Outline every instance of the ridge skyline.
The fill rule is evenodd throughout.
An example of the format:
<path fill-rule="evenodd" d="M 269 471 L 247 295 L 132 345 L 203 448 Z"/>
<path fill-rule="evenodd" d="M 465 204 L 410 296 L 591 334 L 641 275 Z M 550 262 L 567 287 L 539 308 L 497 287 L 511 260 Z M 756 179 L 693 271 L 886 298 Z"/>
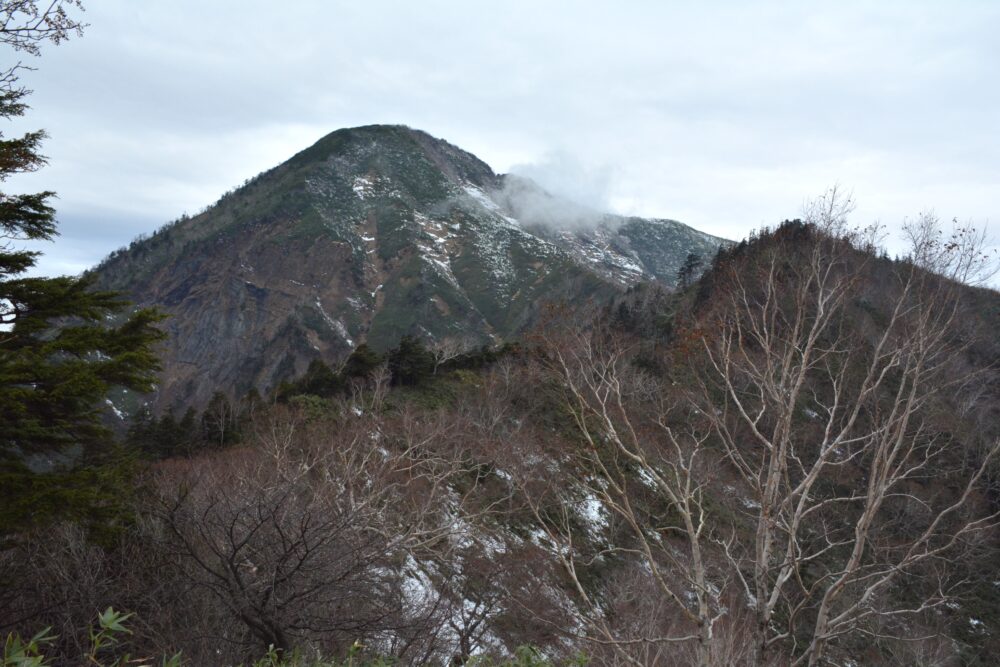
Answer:
<path fill-rule="evenodd" d="M 409 334 L 431 342 L 460 341 L 464 346 L 495 343 L 517 335 L 537 320 L 545 302 L 580 304 L 605 298 L 643 280 L 672 285 L 689 252 L 709 260 L 724 241 L 672 220 L 615 216 L 568 204 L 523 178 L 499 175 L 475 155 L 428 133 L 399 125 L 371 125 L 334 131 L 280 164 L 256 176 L 197 215 L 176 220 L 112 253 L 92 271 L 100 288 L 124 291 L 136 305 L 158 307 L 168 314 L 164 380 L 155 402 L 159 409 L 203 402 L 210 387 L 223 387 L 239 395 L 252 388 L 265 392 L 285 378 L 301 373 L 313 358 L 336 361 L 364 342 L 384 351 Z"/>

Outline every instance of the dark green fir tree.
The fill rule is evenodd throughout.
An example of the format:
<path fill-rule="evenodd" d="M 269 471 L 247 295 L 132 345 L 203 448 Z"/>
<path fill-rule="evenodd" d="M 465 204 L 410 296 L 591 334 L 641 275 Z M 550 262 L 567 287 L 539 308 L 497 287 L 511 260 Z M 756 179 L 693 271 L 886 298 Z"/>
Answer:
<path fill-rule="evenodd" d="M 688 253 L 682 266 L 678 270 L 676 279 L 677 285 L 680 289 L 685 289 L 695 282 L 700 273 L 703 263 L 701 255 L 693 253 Z"/>
<path fill-rule="evenodd" d="M 161 316 L 147 309 L 129 311 L 128 303 L 115 293 L 94 290 L 87 278 L 69 277 L 46 278 L 26 276 L 40 253 L 23 248 L 26 242 L 49 240 L 57 233 L 50 193 L 12 194 L 6 192 L 10 176 L 39 169 L 45 161 L 38 151 L 45 132 L 39 131 L 12 138 L 0 134 L 0 209 L 0 548 L 11 535 L 58 520 L 74 520 L 102 530 L 121 521 L 125 469 L 111 432 L 105 424 L 107 394 L 116 387 L 144 393 L 152 388 L 158 364 L 153 345 L 164 336 L 155 325 Z M 26 90 L 17 85 L 17 66 L 0 77 L 0 116 L 6 121 L 24 114 Z M 38 40 L 60 41 L 75 26 L 62 24 L 62 32 L 41 34 L 37 31 L 2 35 L 0 42 L 36 55 Z M 17 24 L 17 15 L 8 18 L 8 28 Z"/>

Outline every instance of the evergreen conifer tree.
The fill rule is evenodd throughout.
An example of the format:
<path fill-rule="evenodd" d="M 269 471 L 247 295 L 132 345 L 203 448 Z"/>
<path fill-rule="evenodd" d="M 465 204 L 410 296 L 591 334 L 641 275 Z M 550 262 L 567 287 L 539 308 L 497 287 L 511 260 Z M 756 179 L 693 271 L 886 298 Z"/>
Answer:
<path fill-rule="evenodd" d="M 697 277 L 702 266 L 703 262 L 701 256 L 696 253 L 691 252 L 687 254 L 684 262 L 677 272 L 677 284 L 679 288 L 684 289 L 690 286 Z"/>
<path fill-rule="evenodd" d="M 382 357 L 366 344 L 362 343 L 351 354 L 348 358 L 342 371 L 343 376 L 347 378 L 362 378 L 367 376 L 375 370 L 383 361 Z"/>
<path fill-rule="evenodd" d="M 0 441 L 0 547 L 7 535 L 49 520 L 64 518 L 83 521 L 96 528 L 118 521 L 125 469 L 119 464 L 111 433 L 104 422 L 107 393 L 117 386 L 142 393 L 151 389 L 159 366 L 152 346 L 164 335 L 154 326 L 161 316 L 148 308 L 127 312 L 128 303 L 115 293 L 94 290 L 87 277 L 26 277 L 39 253 L 23 248 L 25 242 L 51 239 L 56 234 L 55 213 L 49 202 L 55 194 L 48 191 L 30 194 L 0 193 Z M 0 15 L 4 20 L 0 42 L 37 56 L 39 42 L 59 42 L 81 25 L 69 19 L 58 1 L 41 10 L 25 3 L 1 2 Z M 0 133 L 0 188 L 13 176 L 40 168 L 46 161 L 39 153 L 43 130 L 10 139 Z M 6 121 L 24 114 L 27 90 L 17 85 L 19 65 L 0 75 L 0 117 Z"/>
<path fill-rule="evenodd" d="M 402 337 L 398 347 L 390 352 L 387 360 L 393 383 L 400 385 L 416 385 L 433 374 L 434 366 L 434 358 L 430 351 L 415 337 L 407 335 Z"/>

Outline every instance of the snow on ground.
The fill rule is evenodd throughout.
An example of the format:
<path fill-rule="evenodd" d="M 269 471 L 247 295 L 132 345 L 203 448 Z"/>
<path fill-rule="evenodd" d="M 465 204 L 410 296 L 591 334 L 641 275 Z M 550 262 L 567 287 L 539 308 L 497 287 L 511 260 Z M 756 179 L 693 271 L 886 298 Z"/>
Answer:
<path fill-rule="evenodd" d="M 480 188 L 471 184 L 466 184 L 462 187 L 464 192 L 475 200 L 481 205 L 491 211 L 497 212 L 500 211 L 500 206 L 494 201 Z"/>
<path fill-rule="evenodd" d="M 644 467 L 638 467 L 638 477 L 647 487 L 653 490 L 658 490 L 659 486 L 653 475 Z"/>
<path fill-rule="evenodd" d="M 497 225 L 494 219 L 488 218 L 469 226 L 469 230 L 473 237 L 477 253 L 482 260 L 483 266 L 492 276 L 497 293 L 504 296 L 509 296 L 509 287 L 515 276 L 515 272 L 510 256 L 510 252 L 512 231 L 508 228 Z"/>
<path fill-rule="evenodd" d="M 450 256 L 447 250 L 447 243 L 457 235 L 450 231 L 446 225 L 419 212 L 414 212 L 414 221 L 418 224 L 422 234 L 422 239 L 416 243 L 422 259 L 433 269 L 452 285 L 459 287 L 459 283 L 452 270 Z"/>
<path fill-rule="evenodd" d="M 402 586 L 402 592 L 406 602 L 406 607 L 412 609 L 420 609 L 433 602 L 437 595 L 435 588 L 424 567 L 408 554 L 404 567 L 404 578 Z"/>
<path fill-rule="evenodd" d="M 609 525 L 608 521 L 607 510 L 599 499 L 590 492 L 584 498 L 579 505 L 580 515 L 591 534 L 596 534 L 606 529 Z"/>
<path fill-rule="evenodd" d="M 377 197 L 401 197 L 402 193 L 396 188 L 391 187 L 393 182 L 389 179 L 377 176 L 370 177 L 366 175 L 354 177 L 352 183 L 352 189 L 357 197 L 363 201 Z"/>
<path fill-rule="evenodd" d="M 516 219 L 505 214 L 502 208 L 484 191 L 480 188 L 471 184 L 467 184 L 462 187 L 465 194 L 492 214 L 491 217 L 504 226 L 515 229 L 521 229 L 521 223 Z"/>
<path fill-rule="evenodd" d="M 105 399 L 105 403 L 111 408 L 114 413 L 119 419 L 124 420 L 125 416 L 122 411 L 117 408 L 110 399 Z"/>
<path fill-rule="evenodd" d="M 353 347 L 354 343 L 349 334 L 345 326 L 341 321 L 331 318 L 325 311 L 319 298 L 317 297 L 315 301 L 315 304 L 322 316 L 329 326 L 341 336 L 349 346 Z"/>
<path fill-rule="evenodd" d="M 352 188 L 358 198 L 363 200 L 371 196 L 375 193 L 375 185 L 371 180 L 364 176 L 359 176 L 354 178 Z"/>
<path fill-rule="evenodd" d="M 971 627 L 975 632 L 985 634 L 989 633 L 988 632 L 985 624 L 982 620 L 972 617 L 969 618 L 969 623 Z"/>
<path fill-rule="evenodd" d="M 580 263 L 602 270 L 606 275 L 625 285 L 632 284 L 646 275 L 646 271 L 634 256 L 630 256 L 612 245 L 612 233 L 605 229 L 597 228 L 588 237 L 572 231 L 563 231 L 559 235 L 563 245 Z"/>
<path fill-rule="evenodd" d="M 420 257 L 432 268 L 446 280 L 457 288 L 459 284 L 453 273 L 450 262 L 450 257 L 441 248 L 418 242 L 416 245 L 420 252 Z"/>

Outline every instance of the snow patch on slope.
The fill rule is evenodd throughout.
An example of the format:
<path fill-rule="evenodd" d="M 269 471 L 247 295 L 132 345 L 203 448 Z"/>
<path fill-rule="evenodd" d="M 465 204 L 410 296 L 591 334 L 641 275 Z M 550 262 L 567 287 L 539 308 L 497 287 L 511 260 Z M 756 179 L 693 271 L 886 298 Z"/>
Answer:
<path fill-rule="evenodd" d="M 342 337 L 349 346 L 353 347 L 354 343 L 349 334 L 345 326 L 341 321 L 334 319 L 328 315 L 322 305 L 321 300 L 317 297 L 315 301 L 315 304 L 321 315 L 330 327 Z"/>
<path fill-rule="evenodd" d="M 589 233 L 563 231 L 558 236 L 562 245 L 578 262 L 623 285 L 633 284 L 649 276 L 647 272 L 634 253 L 627 253 L 613 245 L 613 233 L 606 229 L 599 228 Z"/>

